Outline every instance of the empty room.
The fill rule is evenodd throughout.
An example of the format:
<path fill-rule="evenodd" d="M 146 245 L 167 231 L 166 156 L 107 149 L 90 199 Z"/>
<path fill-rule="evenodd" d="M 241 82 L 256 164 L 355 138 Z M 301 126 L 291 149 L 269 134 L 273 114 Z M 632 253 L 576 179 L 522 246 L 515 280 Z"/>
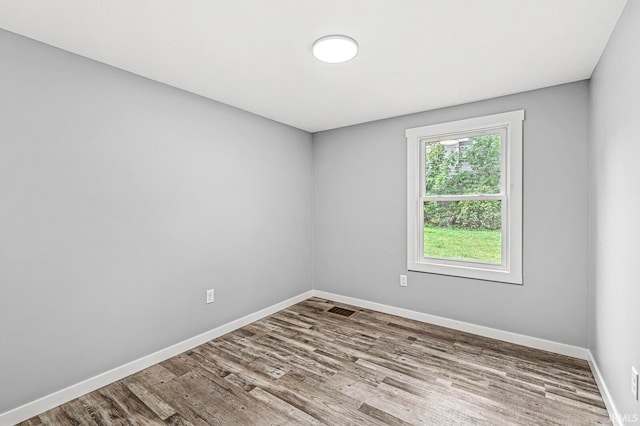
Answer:
<path fill-rule="evenodd" d="M 635 267 L 639 257 L 640 154 L 640 0 L 329 0 L 318 2 L 283 0 L 142 0 L 138 1 L 0 0 L 0 425 L 640 425 L 638 378 L 640 367 L 640 284 Z"/>

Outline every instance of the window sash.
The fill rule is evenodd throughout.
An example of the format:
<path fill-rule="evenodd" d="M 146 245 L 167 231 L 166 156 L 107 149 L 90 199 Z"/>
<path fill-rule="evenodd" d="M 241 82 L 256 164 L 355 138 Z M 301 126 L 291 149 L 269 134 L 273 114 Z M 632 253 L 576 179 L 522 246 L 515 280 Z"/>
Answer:
<path fill-rule="evenodd" d="M 499 134 L 501 139 L 500 146 L 501 150 L 500 155 L 500 194 L 506 193 L 506 184 L 508 176 L 507 171 L 507 152 L 508 142 L 507 138 L 508 132 L 508 125 L 501 125 L 488 128 L 484 128 L 468 131 L 450 133 L 434 136 L 425 137 L 419 139 L 420 147 L 420 196 L 425 196 L 426 192 L 426 145 L 430 143 L 436 142 L 447 139 L 452 139 L 471 138 L 474 136 L 482 136 L 492 134 Z M 455 194 L 446 194 L 449 195 L 457 195 Z"/>
<path fill-rule="evenodd" d="M 469 194 L 467 195 L 445 195 L 423 196 L 418 199 L 422 202 L 427 201 L 456 201 L 479 200 L 506 200 L 506 194 Z"/>
<path fill-rule="evenodd" d="M 505 192 L 507 181 L 507 158 L 506 153 L 509 142 L 507 139 L 508 125 L 501 126 L 469 130 L 422 138 L 419 139 L 420 147 L 420 195 L 417 207 L 419 211 L 417 215 L 420 221 L 418 240 L 419 246 L 418 258 L 421 263 L 429 263 L 433 262 L 450 265 L 473 266 L 489 269 L 508 270 L 508 251 L 509 229 L 507 219 L 508 208 L 508 198 Z M 468 201 L 470 200 L 501 200 L 501 264 L 494 264 L 442 258 L 424 257 L 424 201 Z M 496 194 L 466 194 L 426 195 L 426 179 L 427 171 L 426 164 L 427 144 L 447 139 L 454 139 L 471 138 L 490 134 L 498 134 L 500 138 L 500 192 Z"/>
<path fill-rule="evenodd" d="M 492 194 L 488 195 L 450 196 L 437 196 L 421 197 L 419 202 L 417 215 L 419 222 L 418 242 L 419 246 L 418 256 L 420 263 L 437 263 L 455 266 L 468 266 L 479 267 L 484 269 L 501 270 L 508 270 L 509 266 L 509 237 L 508 214 L 508 200 L 505 195 L 497 194 Z M 467 201 L 470 200 L 501 200 L 501 264 L 495 264 L 442 258 L 428 257 L 424 257 L 424 201 Z"/>

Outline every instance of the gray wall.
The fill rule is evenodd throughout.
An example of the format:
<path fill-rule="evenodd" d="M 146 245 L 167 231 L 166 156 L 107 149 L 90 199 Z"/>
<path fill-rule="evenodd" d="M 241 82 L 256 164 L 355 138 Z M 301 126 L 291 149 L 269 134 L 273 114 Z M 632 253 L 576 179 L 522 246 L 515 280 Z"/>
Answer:
<path fill-rule="evenodd" d="M 2 412 L 311 289 L 311 227 L 312 151 L 311 134 L 115 69 L 0 30 L 0 408 Z M 216 303 L 205 305 L 205 289 L 216 289 Z"/>
<path fill-rule="evenodd" d="M 637 272 L 640 238 L 640 172 L 638 168 L 640 127 L 640 57 L 638 53 L 640 38 L 640 2 L 629 1 L 623 13 L 591 80 L 591 120 L 592 216 L 591 220 L 592 256 L 590 331 L 590 348 L 598 364 L 606 384 L 621 415 L 628 415 L 631 421 L 634 414 L 640 422 L 640 402 L 634 401 L 630 389 L 630 374 L 632 364 L 640 371 L 640 280 Z"/>
<path fill-rule="evenodd" d="M 588 138 L 588 82 L 574 83 L 460 106 L 405 116 L 314 134 L 314 289 L 321 290 L 582 347 L 587 345 Z M 508 111 L 525 108 L 524 137 L 524 286 L 514 285 L 414 272 L 408 272 L 408 288 L 399 287 L 399 274 L 406 274 L 406 145 L 404 134 L 406 128 Z"/>

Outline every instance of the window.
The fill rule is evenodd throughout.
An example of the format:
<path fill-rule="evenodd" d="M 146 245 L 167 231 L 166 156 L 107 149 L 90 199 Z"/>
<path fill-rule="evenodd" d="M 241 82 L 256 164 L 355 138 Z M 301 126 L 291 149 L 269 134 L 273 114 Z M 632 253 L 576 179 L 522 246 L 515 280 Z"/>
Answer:
<path fill-rule="evenodd" d="M 522 284 L 522 124 L 525 112 L 521 110 L 487 116 L 408 129 L 406 133 L 407 141 L 408 236 L 407 259 L 409 270 L 512 283 Z"/>

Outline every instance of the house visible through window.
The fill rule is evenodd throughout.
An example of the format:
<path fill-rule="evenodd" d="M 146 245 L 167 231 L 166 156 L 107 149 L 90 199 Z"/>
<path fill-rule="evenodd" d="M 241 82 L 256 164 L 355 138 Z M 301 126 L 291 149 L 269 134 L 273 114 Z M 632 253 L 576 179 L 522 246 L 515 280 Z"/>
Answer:
<path fill-rule="evenodd" d="M 522 189 L 522 125 L 524 110 L 422 127 L 407 130 L 408 154 L 408 270 L 420 271 L 522 284 Z"/>

